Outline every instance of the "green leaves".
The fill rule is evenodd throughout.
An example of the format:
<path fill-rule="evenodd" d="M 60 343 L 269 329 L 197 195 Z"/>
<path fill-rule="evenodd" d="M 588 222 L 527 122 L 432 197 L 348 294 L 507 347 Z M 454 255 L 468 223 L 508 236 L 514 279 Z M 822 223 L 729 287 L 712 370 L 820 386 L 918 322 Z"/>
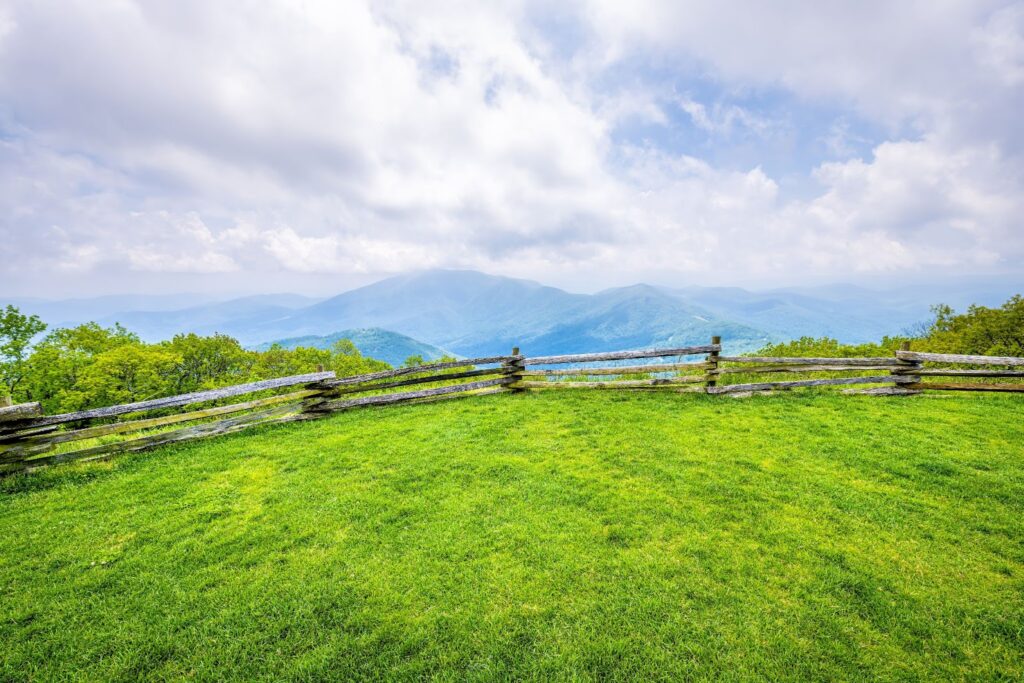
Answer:
<path fill-rule="evenodd" d="M 169 341 L 149 345 L 119 324 L 107 328 L 93 322 L 74 327 L 54 329 L 33 347 L 30 341 L 47 327 L 38 317 L 23 315 L 16 307 L 8 306 L 0 316 L 0 378 L 16 402 L 39 401 L 47 413 L 74 411 L 316 371 L 320 365 L 342 377 L 388 369 L 388 363 L 364 356 L 350 340 L 340 339 L 330 350 L 304 347 L 288 349 L 275 345 L 263 352 L 247 350 L 234 338 L 221 334 L 203 336 L 192 333 L 177 335 Z"/>
<path fill-rule="evenodd" d="M 8 304 L 0 316 L 0 378 L 5 386 L 6 393 L 12 395 L 24 377 L 26 357 L 32 338 L 46 329 L 46 326 L 37 315 L 26 316 L 15 307 Z"/>

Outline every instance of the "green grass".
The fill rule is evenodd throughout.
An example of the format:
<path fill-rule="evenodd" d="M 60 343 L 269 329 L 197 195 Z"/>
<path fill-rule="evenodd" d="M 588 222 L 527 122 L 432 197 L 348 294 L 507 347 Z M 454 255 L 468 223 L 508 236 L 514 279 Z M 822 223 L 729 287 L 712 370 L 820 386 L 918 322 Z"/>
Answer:
<path fill-rule="evenodd" d="M 1024 671 L 1024 400 L 1014 396 L 942 395 L 887 399 L 807 392 L 742 400 L 708 396 L 584 391 L 492 396 L 436 404 L 355 411 L 315 423 L 283 425 L 100 463 L 54 468 L 0 483 L 0 680 L 216 679 L 253 680 L 395 679 L 822 680 L 1022 680 Z"/>

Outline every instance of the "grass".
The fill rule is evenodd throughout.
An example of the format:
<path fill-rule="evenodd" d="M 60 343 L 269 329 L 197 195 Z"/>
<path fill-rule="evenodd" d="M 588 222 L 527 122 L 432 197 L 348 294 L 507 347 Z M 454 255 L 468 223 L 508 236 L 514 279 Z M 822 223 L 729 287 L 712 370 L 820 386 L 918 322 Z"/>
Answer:
<path fill-rule="evenodd" d="M 1024 674 L 1024 401 L 1014 396 L 935 395 L 893 400 L 812 392 L 737 400 L 710 396 L 573 391 L 485 397 L 437 404 L 352 411 L 316 423 L 283 425 L 100 463 L 61 467 L 0 481 L 0 680 L 320 680 L 373 678 L 466 680 L 549 679 L 668 680 L 1022 680 Z"/>

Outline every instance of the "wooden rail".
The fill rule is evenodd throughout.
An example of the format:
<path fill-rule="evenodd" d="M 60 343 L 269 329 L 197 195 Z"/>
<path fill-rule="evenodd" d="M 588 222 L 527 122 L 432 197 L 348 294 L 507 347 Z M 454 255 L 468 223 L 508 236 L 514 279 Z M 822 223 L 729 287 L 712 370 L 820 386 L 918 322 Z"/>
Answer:
<path fill-rule="evenodd" d="M 68 413 L 30 419 L 31 426 L 45 426 L 118 416 L 124 414 L 148 411 L 216 400 L 266 390 L 303 384 L 309 384 L 334 378 L 335 372 L 320 372 L 309 374 L 272 379 L 175 396 Z M 9 431 L 12 427 L 12 423 L 4 423 L 3 428 Z"/>
<path fill-rule="evenodd" d="M 523 359 L 524 365 L 548 365 L 595 362 L 650 358 L 692 355 L 696 355 L 720 351 L 720 345 L 708 345 L 669 349 L 662 349 L 597 353 L 528 357 Z"/>
<path fill-rule="evenodd" d="M 721 356 L 721 339 L 713 336 L 711 344 L 691 347 L 525 357 L 515 347 L 510 355 L 446 361 L 339 378 L 332 372 L 318 372 L 51 416 L 43 415 L 38 403 L 0 406 L 0 475 L 23 471 L 63 462 L 100 459 L 168 444 L 231 433 L 261 425 L 318 419 L 335 412 L 363 408 L 533 390 L 568 389 L 692 392 L 720 395 L 825 386 L 882 385 L 873 389 L 849 391 L 882 395 L 908 395 L 934 390 L 1024 392 L 1024 382 L 1012 381 L 1024 377 L 1024 358 L 912 352 L 907 343 L 891 357 L 857 358 L 826 358 Z M 146 417 L 138 414 L 173 409 L 300 385 L 300 390 L 208 407 Z M 1010 380 L 993 383 L 958 382 L 933 384 L 928 377 L 989 378 Z M 584 364 L 655 359 L 675 358 L 668 362 L 589 366 Z M 771 380 L 771 375 L 791 375 L 802 372 L 810 378 Z M 764 375 L 768 381 L 743 381 L 745 375 Z M 980 368 L 935 367 L 939 364 L 984 366 Z M 684 361 L 680 357 L 706 354 L 704 360 Z M 64 450 L 71 442 L 90 442 L 76 449 Z M 122 435 L 127 437 L 110 443 L 95 442 Z M 741 380 L 735 383 L 721 383 L 727 379 Z"/>
<path fill-rule="evenodd" d="M 1024 366 L 1024 358 L 1016 357 L 1005 357 L 970 355 L 924 353 L 901 350 L 896 352 L 896 359 L 908 361 L 933 362 L 960 364 L 991 365 L 1004 366 Z"/>

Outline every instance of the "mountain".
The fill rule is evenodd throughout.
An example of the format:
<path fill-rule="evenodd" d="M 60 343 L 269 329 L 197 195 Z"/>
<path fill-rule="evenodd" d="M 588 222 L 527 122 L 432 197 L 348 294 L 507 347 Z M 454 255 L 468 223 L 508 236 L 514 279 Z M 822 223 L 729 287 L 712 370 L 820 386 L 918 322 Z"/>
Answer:
<path fill-rule="evenodd" d="M 940 303 L 951 305 L 959 311 L 972 304 L 998 307 L 1015 293 L 1024 291 L 1024 283 L 1011 281 L 983 282 L 949 282 L 930 285 L 917 285 L 878 290 L 847 284 L 787 288 L 758 292 L 732 287 L 689 287 L 664 291 L 691 305 L 698 305 L 723 318 L 744 323 L 763 330 L 775 337 L 790 339 L 805 336 L 834 338 L 844 343 L 860 343 L 880 340 L 883 336 L 904 334 L 932 319 L 931 306 Z"/>
<path fill-rule="evenodd" d="M 765 331 L 774 337 L 788 339 L 806 336 L 818 337 L 827 336 L 849 343 L 857 343 L 878 340 L 885 335 L 897 334 L 927 314 L 927 308 L 909 313 L 903 310 L 893 311 L 879 305 L 876 297 L 854 297 L 839 299 L 809 296 L 798 292 L 777 291 L 757 293 L 734 287 L 692 287 L 670 292 L 688 304 L 698 303 L 716 315 L 728 319 L 742 321 Z"/>
<path fill-rule="evenodd" d="M 252 296 L 204 304 L 176 310 L 128 310 L 99 317 L 97 322 L 106 326 L 119 323 L 137 334 L 145 341 L 152 342 L 168 339 L 181 332 L 191 332 L 207 335 L 219 332 L 242 338 L 246 329 L 272 322 L 285 317 L 297 310 L 315 303 L 318 299 L 292 294 L 269 294 Z"/>
<path fill-rule="evenodd" d="M 168 295 L 111 295 L 86 298 L 76 298 L 53 301 L 35 298 L 15 298 L 3 300 L 4 304 L 11 304 L 17 307 L 23 312 L 37 315 L 51 326 L 65 326 L 101 319 L 126 311 L 146 310 L 156 312 L 176 310 L 188 307 L 204 305 L 213 301 L 213 297 L 197 294 L 170 294 Z"/>
<path fill-rule="evenodd" d="M 118 321 L 150 341 L 165 339 L 183 331 L 230 334 L 248 346 L 301 337 L 333 336 L 336 332 L 380 328 L 462 356 L 505 354 L 515 345 L 532 355 L 706 343 L 712 335 L 722 335 L 727 353 L 755 350 L 768 342 L 807 336 L 830 336 L 851 344 L 902 333 L 930 318 L 929 305 L 946 302 L 961 311 L 967 304 L 998 305 L 1023 288 L 1020 282 L 953 282 L 876 290 L 847 284 L 754 291 L 733 287 L 687 287 L 667 289 L 641 285 L 609 289 L 592 294 L 578 294 L 526 280 L 494 276 L 472 271 L 435 270 L 396 276 L 322 300 L 290 295 L 262 295 L 224 301 L 193 301 L 174 308 L 174 297 L 158 299 L 146 309 L 147 296 L 53 302 L 25 301 L 21 310 L 42 315 L 49 324 L 64 324 L 94 320 L 108 325 Z M 126 309 L 111 311 L 114 305 L 126 305 Z"/>
<path fill-rule="evenodd" d="M 571 293 L 530 281 L 482 274 L 474 271 L 429 271 L 390 278 L 337 296 L 247 330 L 246 335 L 273 339 L 291 335 L 323 334 L 324 328 L 374 326 L 396 331 L 465 356 L 503 354 L 515 346 L 530 354 L 609 350 L 671 344 L 686 345 L 707 343 L 713 334 L 729 335 L 730 349 L 736 351 L 759 348 L 770 336 L 752 327 L 724 320 L 703 308 L 685 303 L 669 294 L 645 285 L 603 291 L 592 295 Z"/>
<path fill-rule="evenodd" d="M 363 355 L 385 361 L 396 367 L 401 365 L 409 356 L 418 355 L 425 360 L 435 360 L 445 355 L 445 351 L 435 346 L 418 341 L 408 336 L 379 328 L 364 328 L 347 330 L 323 336 L 307 336 L 282 339 L 274 343 L 289 349 L 300 347 L 330 349 L 338 340 L 350 339 Z M 263 351 L 271 347 L 272 343 L 264 343 L 254 348 Z"/>

